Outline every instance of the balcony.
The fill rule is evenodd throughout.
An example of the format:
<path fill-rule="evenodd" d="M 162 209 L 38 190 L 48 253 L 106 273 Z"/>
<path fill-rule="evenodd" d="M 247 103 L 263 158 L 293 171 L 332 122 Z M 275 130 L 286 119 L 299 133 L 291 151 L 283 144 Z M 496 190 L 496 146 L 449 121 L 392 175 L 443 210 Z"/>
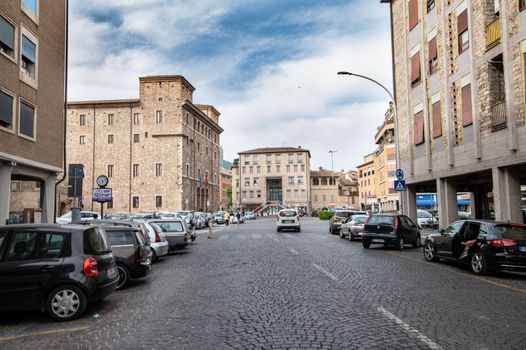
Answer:
<path fill-rule="evenodd" d="M 500 43 L 501 33 L 501 24 L 500 19 L 498 16 L 495 20 L 486 27 L 486 49 L 488 50 L 494 47 Z"/>
<path fill-rule="evenodd" d="M 491 106 L 491 115 L 492 127 L 492 131 L 496 131 L 504 129 L 507 127 L 506 108 L 506 100 L 498 102 L 497 103 Z"/>

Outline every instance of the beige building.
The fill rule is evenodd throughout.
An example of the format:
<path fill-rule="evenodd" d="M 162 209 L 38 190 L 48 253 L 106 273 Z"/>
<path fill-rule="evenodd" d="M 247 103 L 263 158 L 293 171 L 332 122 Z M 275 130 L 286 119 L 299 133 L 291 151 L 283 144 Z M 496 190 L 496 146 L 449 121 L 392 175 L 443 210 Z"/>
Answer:
<path fill-rule="evenodd" d="M 360 209 L 359 199 L 358 176 L 357 171 L 340 172 L 328 170 L 320 167 L 319 170 L 310 172 L 311 179 L 310 186 L 311 209 L 319 209 L 332 207 L 337 208 L 349 208 Z"/>
<path fill-rule="evenodd" d="M 365 156 L 364 155 L 363 163 L 357 166 L 358 175 L 359 197 L 359 202 L 362 210 L 372 210 L 378 207 L 377 204 L 376 188 L 375 183 L 375 162 L 376 152 L 374 152 Z"/>
<path fill-rule="evenodd" d="M 408 189 L 404 196 L 404 211 L 415 219 L 416 215 L 416 193 L 438 192 L 440 226 L 443 227 L 457 218 L 457 192 L 471 192 L 473 218 L 494 218 L 498 220 L 523 222 L 521 186 L 526 184 L 526 126 L 525 113 L 526 5 L 524 1 L 510 0 L 437 0 L 433 1 L 415 0 L 381 0 L 391 5 L 394 74 L 400 141 L 401 166 L 405 172 Z"/>
<path fill-rule="evenodd" d="M 386 113 L 384 122 L 379 126 L 375 137 L 375 141 L 378 146 L 374 159 L 375 179 L 375 193 L 377 197 L 378 206 L 381 211 L 399 211 L 399 193 L 394 191 L 394 182 L 396 179 L 396 150 L 394 136 L 394 127 L 393 108 L 392 104 Z"/>
<path fill-rule="evenodd" d="M 278 206 L 296 207 L 306 211 L 310 211 L 310 195 L 309 191 L 310 175 L 310 152 L 300 147 L 275 147 L 271 148 L 260 148 L 238 153 L 240 158 L 234 162 L 233 170 L 233 207 L 253 210 L 258 212 L 275 210 Z"/>
<path fill-rule="evenodd" d="M 41 222 L 54 222 L 55 184 L 59 173 L 63 172 L 64 136 L 64 113 L 66 2 L 61 0 L 28 2 L 17 0 L 1 0 L 0 5 L 0 226 L 10 219 L 22 219 L 26 222 L 37 221 L 37 217 L 41 217 Z M 38 200 L 24 200 L 22 192 L 26 184 L 21 185 L 22 180 L 39 193 Z M 12 185 L 14 195 L 11 199 Z M 20 201 L 28 204 L 23 204 L 19 205 Z"/>
<path fill-rule="evenodd" d="M 183 76 L 151 76 L 139 78 L 140 95 L 138 99 L 68 102 L 67 123 L 67 163 L 84 163 L 84 208 L 98 210 L 99 205 L 91 200 L 92 188 L 96 187 L 96 178 L 101 174 L 109 177 L 109 187 L 113 189 L 113 202 L 108 203 L 108 212 L 121 211 L 137 212 L 156 210 L 169 210 L 173 211 L 185 209 L 212 210 L 219 208 L 219 168 L 220 160 L 219 151 L 220 135 L 223 130 L 219 125 L 219 113 L 213 106 L 193 104 L 194 87 Z"/>
<path fill-rule="evenodd" d="M 230 169 L 226 169 L 222 167 L 221 166 L 219 171 L 220 175 L 220 179 L 219 183 L 220 187 L 220 205 L 221 209 L 225 209 L 229 207 L 228 194 L 228 189 L 232 190 L 232 170 Z"/>

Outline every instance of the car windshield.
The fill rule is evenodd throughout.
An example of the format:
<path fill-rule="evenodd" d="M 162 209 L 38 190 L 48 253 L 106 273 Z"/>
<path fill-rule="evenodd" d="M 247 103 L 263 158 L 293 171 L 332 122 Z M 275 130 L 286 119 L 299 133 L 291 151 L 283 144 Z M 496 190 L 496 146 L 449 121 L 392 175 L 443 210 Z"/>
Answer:
<path fill-rule="evenodd" d="M 417 213 L 417 217 L 420 218 L 431 218 L 433 217 L 429 212 L 425 211 L 420 211 L 420 209 Z"/>
<path fill-rule="evenodd" d="M 394 216 L 380 215 L 372 215 L 369 219 L 368 224 L 377 225 L 381 224 L 388 225 L 394 225 Z"/>
<path fill-rule="evenodd" d="M 110 246 L 109 241 L 106 234 L 102 228 L 98 227 L 94 227 L 89 229 L 84 232 L 84 251 L 86 254 L 97 255 L 104 254 L 110 252 Z"/>
<path fill-rule="evenodd" d="M 280 211 L 280 216 L 285 217 L 293 217 L 297 215 L 298 214 L 294 211 L 282 211 L 281 213 Z"/>
<path fill-rule="evenodd" d="M 502 238 L 506 239 L 517 240 L 526 240 L 526 225 L 506 224 L 498 224 L 500 225 L 495 225 L 495 228 Z"/>
<path fill-rule="evenodd" d="M 156 226 L 163 232 L 184 232 L 184 228 L 182 222 L 178 221 L 170 221 L 162 222 L 158 221 L 156 222 L 152 222 L 151 224 Z"/>

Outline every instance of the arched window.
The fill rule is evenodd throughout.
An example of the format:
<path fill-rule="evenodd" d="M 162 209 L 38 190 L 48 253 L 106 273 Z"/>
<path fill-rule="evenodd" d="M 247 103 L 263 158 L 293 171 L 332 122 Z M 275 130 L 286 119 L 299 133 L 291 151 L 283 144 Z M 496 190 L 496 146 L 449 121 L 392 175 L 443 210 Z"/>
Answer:
<path fill-rule="evenodd" d="M 313 178 L 313 184 L 314 186 L 318 186 L 319 184 L 319 179 L 317 178 Z"/>

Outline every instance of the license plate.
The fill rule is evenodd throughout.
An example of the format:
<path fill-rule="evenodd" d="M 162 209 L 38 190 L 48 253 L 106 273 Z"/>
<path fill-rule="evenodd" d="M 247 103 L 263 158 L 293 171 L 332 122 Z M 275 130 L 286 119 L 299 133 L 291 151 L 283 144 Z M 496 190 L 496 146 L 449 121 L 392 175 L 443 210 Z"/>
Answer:
<path fill-rule="evenodd" d="M 283 221 L 283 223 L 294 223 L 294 221 L 290 220 L 287 220 Z"/>
<path fill-rule="evenodd" d="M 116 271 L 115 267 L 112 267 L 107 270 L 108 277 L 113 277 L 117 275 L 117 271 Z"/>
<path fill-rule="evenodd" d="M 382 239 L 373 239 L 372 242 L 375 243 L 384 243 L 384 240 Z"/>
<path fill-rule="evenodd" d="M 526 246 L 519 246 L 518 249 L 519 252 L 526 252 Z"/>

